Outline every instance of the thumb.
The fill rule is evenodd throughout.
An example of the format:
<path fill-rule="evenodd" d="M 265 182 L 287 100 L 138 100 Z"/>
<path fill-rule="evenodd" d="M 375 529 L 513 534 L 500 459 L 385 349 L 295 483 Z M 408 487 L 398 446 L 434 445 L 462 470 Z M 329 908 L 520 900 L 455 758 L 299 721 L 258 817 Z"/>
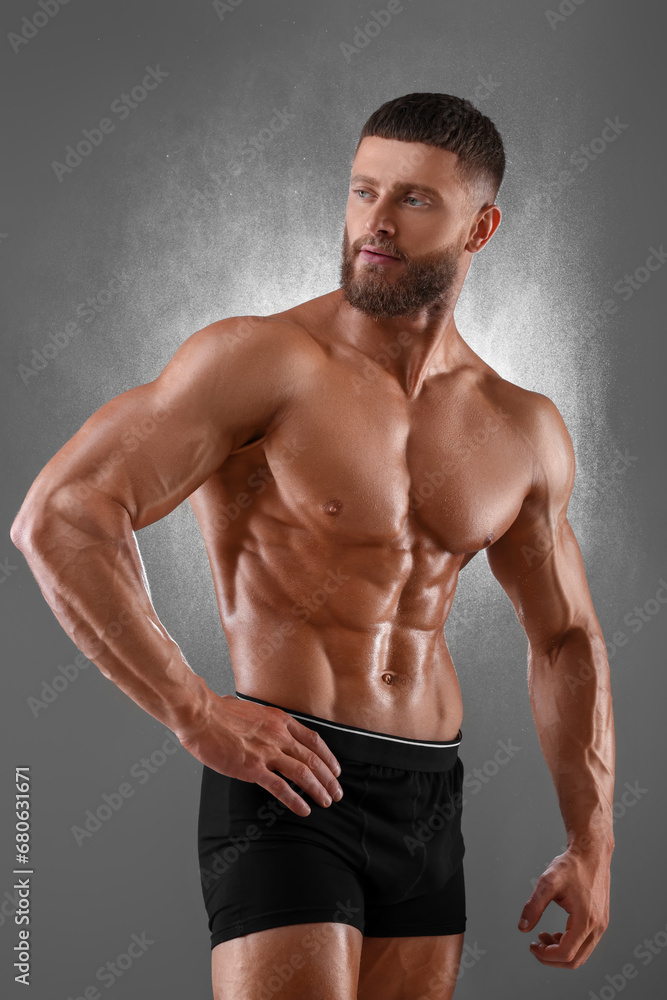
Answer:
<path fill-rule="evenodd" d="M 543 874 L 538 880 L 531 896 L 524 906 L 518 926 L 518 929 L 525 932 L 530 930 L 534 927 L 541 917 L 548 904 L 553 900 L 555 889 L 552 878 L 547 878 Z"/>

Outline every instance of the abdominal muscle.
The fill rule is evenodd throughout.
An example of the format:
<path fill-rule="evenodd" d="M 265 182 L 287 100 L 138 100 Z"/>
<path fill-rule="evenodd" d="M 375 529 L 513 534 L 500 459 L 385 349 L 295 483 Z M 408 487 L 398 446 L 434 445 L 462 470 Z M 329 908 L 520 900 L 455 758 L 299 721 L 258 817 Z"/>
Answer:
<path fill-rule="evenodd" d="M 295 711 L 362 728 L 415 739 L 443 741 L 456 739 L 462 720 L 462 698 L 456 673 L 443 633 L 443 623 L 453 598 L 453 581 L 430 590 L 431 599 L 426 603 L 415 572 L 401 586 L 395 566 L 405 560 L 405 554 L 349 551 L 333 562 L 315 548 L 300 560 L 298 552 L 237 552 L 234 572 L 230 572 L 229 556 L 209 553 L 223 626 L 228 640 L 237 691 Z M 409 592 L 420 596 L 410 603 Z"/>
<path fill-rule="evenodd" d="M 410 637 L 394 626 L 366 635 L 337 628 L 333 634 L 304 625 L 297 638 L 285 638 L 280 648 L 272 650 L 266 662 L 260 657 L 283 638 L 281 633 L 265 628 L 251 628 L 236 640 L 228 633 L 237 692 L 269 701 L 285 709 L 306 713 L 340 723 L 413 739 L 444 741 L 456 739 L 462 720 L 462 700 L 457 676 L 443 636 L 440 642 L 430 641 L 430 650 L 419 650 L 407 661 L 395 655 L 388 660 L 377 652 L 386 646 L 423 646 L 426 637 Z"/>

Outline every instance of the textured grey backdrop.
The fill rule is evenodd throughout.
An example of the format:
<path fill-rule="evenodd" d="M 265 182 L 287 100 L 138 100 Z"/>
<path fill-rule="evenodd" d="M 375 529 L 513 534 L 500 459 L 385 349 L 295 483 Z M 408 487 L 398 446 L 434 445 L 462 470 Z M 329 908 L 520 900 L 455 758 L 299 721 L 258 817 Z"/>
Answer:
<path fill-rule="evenodd" d="M 0 786 L 0 992 L 24 996 L 13 982 L 12 767 L 29 764 L 33 775 L 32 997 L 47 1000 L 81 997 L 88 986 L 121 998 L 210 998 L 208 934 L 198 881 L 195 826 L 201 766 L 181 748 L 167 755 L 164 729 L 91 666 L 77 670 L 75 649 L 52 615 L 7 530 L 35 474 L 92 412 L 112 396 L 154 378 L 185 337 L 222 316 L 272 313 L 336 287 L 350 157 L 362 122 L 382 101 L 413 90 L 439 90 L 468 97 L 493 118 L 506 142 L 509 172 L 500 196 L 503 226 L 472 269 L 456 316 L 465 338 L 501 375 L 555 399 L 575 443 L 578 467 L 570 513 L 610 653 L 617 726 L 616 846 L 610 928 L 587 964 L 576 973 L 551 971 L 536 963 L 516 925 L 533 880 L 565 843 L 562 822 L 530 714 L 526 682 L 526 641 L 510 605 L 480 555 L 463 573 L 447 633 L 464 694 L 463 763 L 486 776 L 467 795 L 465 822 L 470 950 L 456 997 L 614 997 L 653 999 L 666 978 L 663 825 L 664 608 L 660 581 L 667 578 L 663 505 L 664 276 L 651 253 L 665 236 L 662 16 L 660 5 L 604 0 L 443 2 L 404 0 L 381 30 L 364 28 L 388 3 L 237 0 L 231 3 L 135 1 L 5 2 L 2 9 L 3 175 L 1 203 L 3 471 L 0 605 L 3 615 L 3 753 Z M 187 503 L 139 535 L 156 609 L 194 667 L 219 694 L 233 692 L 233 679 L 203 544 Z M 125 781 L 135 792 L 79 845 L 73 831 Z M 127 951 L 132 935 L 145 936 L 141 956 L 100 980 L 96 971 Z M 498 740 L 522 748 L 493 775 Z M 540 926 L 562 929 L 564 914 L 552 904 Z M 150 70 L 152 90 L 133 92 Z M 626 982 L 621 968 L 629 962 L 637 974 Z"/>

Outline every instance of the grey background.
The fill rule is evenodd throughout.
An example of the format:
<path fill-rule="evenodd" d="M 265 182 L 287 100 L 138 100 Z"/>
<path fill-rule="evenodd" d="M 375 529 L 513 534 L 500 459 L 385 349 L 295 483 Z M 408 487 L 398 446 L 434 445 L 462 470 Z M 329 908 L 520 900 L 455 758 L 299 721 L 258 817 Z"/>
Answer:
<path fill-rule="evenodd" d="M 3 474 L 1 559 L 9 559 L 0 588 L 4 650 L 0 803 L 0 991 L 18 997 L 11 966 L 16 933 L 11 914 L 13 767 L 29 763 L 33 777 L 32 997 L 81 997 L 99 968 L 125 950 L 134 932 L 155 942 L 108 991 L 118 997 L 210 998 L 209 941 L 197 870 L 196 821 L 201 765 L 180 748 L 142 785 L 130 769 L 160 747 L 167 733 L 91 665 L 36 717 L 29 704 L 78 653 L 53 616 L 7 531 L 33 477 L 94 410 L 114 395 L 154 378 L 186 336 L 222 316 L 272 313 L 336 287 L 350 158 L 363 121 L 384 100 L 418 89 L 465 95 L 492 117 L 507 144 L 508 172 L 499 200 L 504 216 L 500 230 L 472 268 L 456 317 L 465 338 L 503 376 L 554 398 L 571 432 L 579 465 L 569 517 L 579 540 L 596 608 L 610 650 L 617 733 L 617 815 L 610 927 L 587 964 L 575 973 L 546 969 L 533 959 L 516 925 L 534 879 L 564 846 L 563 822 L 531 718 L 526 685 L 526 641 L 509 602 L 479 555 L 464 572 L 446 631 L 465 697 L 461 755 L 468 773 L 492 760 L 501 739 L 522 749 L 465 802 L 469 928 L 465 939 L 481 953 L 457 986 L 457 998 L 597 996 L 628 961 L 639 974 L 622 989 L 626 998 L 654 998 L 667 973 L 667 955 L 643 964 L 632 951 L 666 928 L 662 741 L 665 613 L 662 607 L 638 628 L 622 620 L 653 597 L 667 573 L 663 511 L 664 273 L 657 272 L 625 303 L 612 287 L 665 238 L 662 19 L 660 5 L 587 0 L 550 26 L 546 3 L 409 1 L 365 48 L 346 57 L 341 49 L 384 3 L 243 0 L 221 19 L 211 3 L 71 1 L 15 53 L 7 36 L 39 9 L 36 2 L 2 4 L 3 180 L 1 197 Z M 165 519 L 138 533 L 157 611 L 193 666 L 219 694 L 235 690 L 202 541 L 187 503 Z M 128 275 L 123 288 L 34 377 L 19 368 L 77 316 L 77 306 L 106 289 L 114 272 Z M 128 779 L 136 793 L 79 848 L 70 829 Z M 115 121 L 113 132 L 59 183 L 51 165 L 105 116 Z M 109 106 L 157 64 L 169 76 L 122 122 Z M 577 148 L 600 137 L 607 116 L 629 126 L 582 172 L 570 161 Z M 587 314 L 610 298 L 619 308 L 593 329 Z M 552 905 L 537 929 L 564 929 L 564 912 Z M 643 789 L 631 807 L 620 802 L 626 781 Z M 282 109 L 291 117 L 281 132 L 262 132 Z M 261 133 L 261 153 L 242 145 Z"/>

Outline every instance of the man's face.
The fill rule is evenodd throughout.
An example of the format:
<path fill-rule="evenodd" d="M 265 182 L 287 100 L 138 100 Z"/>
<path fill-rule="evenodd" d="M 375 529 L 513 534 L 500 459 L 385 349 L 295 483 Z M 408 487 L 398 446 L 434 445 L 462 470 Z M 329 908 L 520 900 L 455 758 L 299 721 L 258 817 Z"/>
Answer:
<path fill-rule="evenodd" d="M 342 248 L 341 283 L 346 301 L 375 319 L 408 315 L 438 302 L 446 303 L 458 272 L 459 261 L 468 237 L 471 213 L 469 192 L 455 172 L 457 155 L 420 143 L 411 143 L 368 136 L 362 141 L 353 163 Z M 366 251 L 362 247 L 371 247 L 379 252 Z"/>

